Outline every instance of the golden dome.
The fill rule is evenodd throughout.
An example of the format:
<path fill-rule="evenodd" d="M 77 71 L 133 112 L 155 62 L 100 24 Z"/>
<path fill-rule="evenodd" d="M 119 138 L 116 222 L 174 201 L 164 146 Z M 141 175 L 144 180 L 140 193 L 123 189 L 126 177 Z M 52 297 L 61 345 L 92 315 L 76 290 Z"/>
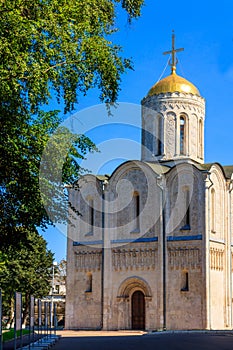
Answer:
<path fill-rule="evenodd" d="M 158 82 L 151 88 L 147 96 L 151 96 L 161 94 L 159 93 L 176 92 L 189 93 L 191 94 L 200 96 L 200 93 L 198 89 L 191 83 L 189 81 L 178 75 L 173 70 L 171 74 Z"/>

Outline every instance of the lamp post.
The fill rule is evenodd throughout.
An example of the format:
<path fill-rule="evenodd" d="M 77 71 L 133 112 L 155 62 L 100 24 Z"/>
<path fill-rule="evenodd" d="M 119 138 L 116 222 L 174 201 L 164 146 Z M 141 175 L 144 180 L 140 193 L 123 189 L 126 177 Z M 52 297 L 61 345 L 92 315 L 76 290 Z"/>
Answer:
<path fill-rule="evenodd" d="M 55 270 L 55 266 L 59 265 L 58 264 L 55 260 L 53 263 L 52 270 L 52 287 L 51 300 L 51 304 L 50 319 L 50 327 L 54 326 L 53 325 L 53 307 L 54 301 L 53 297 L 54 289 L 54 280 Z"/>

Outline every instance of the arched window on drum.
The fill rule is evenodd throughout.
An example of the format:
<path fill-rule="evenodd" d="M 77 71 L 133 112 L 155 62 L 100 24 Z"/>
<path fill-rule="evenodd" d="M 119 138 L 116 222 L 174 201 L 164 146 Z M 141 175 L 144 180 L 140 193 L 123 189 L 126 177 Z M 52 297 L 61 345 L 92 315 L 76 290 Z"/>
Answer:
<path fill-rule="evenodd" d="M 187 125 L 185 116 L 181 116 L 180 119 L 180 137 L 180 155 L 185 155 L 186 153 L 187 144 L 186 146 L 187 131 Z"/>

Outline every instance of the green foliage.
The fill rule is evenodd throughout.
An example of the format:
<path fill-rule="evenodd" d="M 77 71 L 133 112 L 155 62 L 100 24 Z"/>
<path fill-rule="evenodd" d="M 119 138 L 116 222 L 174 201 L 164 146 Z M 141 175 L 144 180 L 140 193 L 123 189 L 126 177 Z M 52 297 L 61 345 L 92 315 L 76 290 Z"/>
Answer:
<path fill-rule="evenodd" d="M 8 340 L 13 340 L 14 338 L 15 333 L 14 329 L 10 329 L 9 331 L 3 333 L 3 342 L 10 341 Z M 29 330 L 27 329 L 22 329 L 22 334 L 24 335 L 29 334 Z M 18 338 L 20 335 L 20 330 L 19 329 L 16 333 Z"/>
<path fill-rule="evenodd" d="M 64 282 L 65 284 L 66 278 L 67 268 L 67 264 L 66 260 L 62 259 L 59 263 L 56 270 L 55 271 L 55 275 L 56 281 L 60 282 Z"/>
<path fill-rule="evenodd" d="M 46 248 L 47 242 L 35 231 L 27 230 L 26 232 L 23 228 L 18 228 L 18 232 L 22 230 L 25 232 L 19 232 L 19 235 L 24 235 L 24 241 L 20 240 L 14 246 L 10 246 L 2 252 L 0 250 L 1 261 L 4 262 L 0 271 L 0 284 L 3 294 L 3 302 L 5 314 L 9 312 L 12 299 L 15 291 L 21 292 L 26 301 L 29 295 L 33 295 L 36 297 L 42 297 L 48 294 L 51 287 L 50 283 L 52 274 L 52 270 L 53 254 Z"/>
<path fill-rule="evenodd" d="M 129 16 L 129 20 L 130 22 L 133 17 L 139 17 L 141 14 L 141 6 L 143 5 L 144 1 L 142 0 L 121 0 L 122 7 L 128 12 Z"/>
<path fill-rule="evenodd" d="M 64 128 L 57 128 L 60 122 L 56 112 L 39 112 L 36 118 L 34 117 L 29 118 L 23 123 L 19 123 L 16 131 L 13 127 L 6 131 L 4 125 L 0 132 L 0 136 L 7 134 L 7 139 L 5 143 L 0 144 L 0 153 L 2 156 L 2 161 L 0 165 L 0 181 L 1 185 L 0 190 L 1 194 L 0 199 L 0 216 L 1 242 L 2 246 L 12 244 L 16 244 L 19 239 L 19 233 L 18 226 L 35 228 L 37 226 L 45 226 L 49 223 L 51 218 L 55 221 L 62 221 L 66 219 L 67 201 L 64 200 L 64 189 L 63 182 L 68 184 L 73 182 L 80 174 L 81 170 L 77 160 L 84 157 L 86 152 L 95 150 L 94 144 L 86 137 L 82 135 L 75 135 Z M 43 177 L 39 178 L 40 167 L 44 169 Z M 53 217 L 49 218 L 45 209 L 49 210 Z M 43 161 L 41 155 L 44 154 Z"/>
<path fill-rule="evenodd" d="M 111 35 L 116 32 L 116 14 L 119 6 L 126 10 L 129 20 L 139 16 L 143 0 L 7 0 L 1 0 L 0 5 L 0 160 L 0 231 L 2 245 L 6 247 L 19 239 L 19 226 L 34 229 L 38 226 L 46 227 L 50 220 L 41 200 L 40 188 L 43 188 L 42 197 L 54 220 L 63 220 L 66 213 L 62 200 L 63 196 L 62 183 L 70 183 L 81 174 L 77 159 L 84 157 L 86 152 L 96 149 L 93 143 L 83 135 L 72 135 L 68 130 L 59 129 L 49 141 L 55 143 L 53 152 L 45 150 L 45 158 L 42 163 L 43 171 L 48 175 L 51 168 L 60 170 L 62 166 L 62 178 L 54 176 L 55 172 L 51 171 L 52 179 L 42 175 L 39 181 L 40 166 L 43 149 L 60 122 L 56 112 L 41 113 L 44 104 L 49 104 L 52 90 L 59 101 L 64 102 L 65 111 L 70 111 L 79 100 L 80 95 L 86 94 L 88 90 L 95 87 L 100 90 L 100 100 L 107 103 L 114 103 L 117 99 L 122 73 L 132 66 L 130 60 L 123 58 L 121 54 L 121 48 L 111 41 Z"/>
<path fill-rule="evenodd" d="M 9 98 L 18 103 L 20 108 L 30 107 L 33 112 L 37 106 L 47 102 L 53 87 L 57 93 L 58 98 L 63 98 L 66 104 L 66 109 L 69 110 L 77 100 L 80 93 L 86 93 L 89 88 L 96 87 L 100 90 L 100 101 L 111 103 L 116 101 L 121 75 L 126 69 L 131 67 L 130 61 L 121 57 L 121 48 L 110 41 L 111 34 L 115 32 L 116 8 L 117 3 L 121 3 L 122 7 L 127 11 L 130 19 L 139 16 L 143 0 L 118 0 L 114 1 L 106 0 L 37 0 L 33 1 L 25 0 L 6 0 L 0 2 L 0 45 L 1 49 L 0 56 L 0 95 L 5 103 L 9 103 Z"/>
<path fill-rule="evenodd" d="M 68 220 L 67 212 L 68 206 L 68 197 L 65 187 L 73 184 L 76 179 L 81 175 L 84 170 L 80 166 L 77 160 L 84 159 L 86 153 L 96 151 L 96 148 L 89 138 L 84 135 L 80 135 L 72 134 L 67 128 L 59 127 L 46 144 L 40 163 L 40 194 L 43 202 L 43 206 L 49 214 L 49 218 L 54 222 L 64 222 L 64 220 Z"/>
<path fill-rule="evenodd" d="M 115 23 L 118 5 L 128 12 L 129 21 L 139 16 L 143 0 L 0 0 L 0 175 L 0 237 L 1 241 L 0 260 L 0 284 L 4 294 L 4 305 L 11 305 L 14 290 L 24 292 L 26 299 L 30 293 L 40 298 L 48 293 L 52 259 L 52 253 L 46 250 L 46 244 L 42 237 L 36 232 L 35 227 L 40 226 L 45 227 L 50 221 L 46 209 L 51 213 L 54 220 L 64 220 L 66 216 L 66 204 L 63 185 L 72 183 L 82 173 L 77 159 L 83 158 L 87 152 L 96 150 L 94 145 L 85 135 L 74 135 L 65 128 L 58 128 L 60 121 L 56 111 L 45 113 L 41 111 L 44 105 L 49 103 L 52 91 L 65 106 L 65 112 L 71 111 L 79 100 L 80 95 L 85 95 L 91 87 L 100 90 L 100 101 L 111 104 L 117 101 L 122 73 L 132 67 L 130 60 L 122 57 L 121 48 L 111 41 L 111 35 L 117 31 Z"/>

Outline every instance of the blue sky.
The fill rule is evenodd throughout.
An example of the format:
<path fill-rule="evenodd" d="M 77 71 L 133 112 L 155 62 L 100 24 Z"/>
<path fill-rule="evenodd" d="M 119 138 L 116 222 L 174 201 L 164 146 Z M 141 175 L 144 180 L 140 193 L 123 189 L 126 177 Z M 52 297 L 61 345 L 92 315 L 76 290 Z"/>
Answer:
<path fill-rule="evenodd" d="M 160 77 L 166 65 L 168 57 L 163 55 L 163 52 L 171 49 L 171 32 L 175 30 L 177 47 L 184 47 L 184 51 L 178 55 L 179 62 L 177 68 L 177 72 L 197 86 L 201 94 L 206 100 L 205 145 L 205 163 L 218 161 L 224 165 L 233 164 L 232 148 L 233 110 L 233 5 L 232 0 L 223 0 L 219 2 L 195 0 L 193 3 L 182 0 L 171 1 L 147 0 L 143 8 L 141 17 L 129 26 L 126 15 L 119 8 L 118 15 L 118 23 L 121 31 L 114 35 L 113 40 L 124 47 L 124 57 L 131 57 L 134 63 L 134 71 L 130 71 L 122 76 L 121 90 L 119 96 L 119 103 L 135 104 L 135 126 L 122 128 L 122 124 L 118 127 L 111 122 L 109 126 L 102 127 L 102 119 L 98 121 L 99 116 L 98 97 L 98 91 L 92 91 L 85 97 L 81 98 L 77 110 L 81 120 L 85 120 L 83 110 L 94 111 L 95 122 L 92 129 L 89 124 L 88 134 L 98 145 L 114 137 L 114 143 L 105 145 L 109 152 L 114 151 L 117 143 L 117 138 L 125 138 L 125 133 L 131 141 L 131 146 L 135 145 L 136 150 L 140 141 L 140 131 L 138 127 L 140 120 L 139 106 L 141 100 Z M 55 259 L 59 261 L 66 256 L 66 241 L 65 234 L 56 229 L 49 228 L 43 235 L 48 242 L 48 246 L 55 254 Z M 113 161 L 106 160 L 106 165 L 102 164 L 99 170 L 110 172 L 121 161 L 128 157 L 119 157 L 114 154 Z M 53 100 L 50 108 L 59 108 Z M 163 77 L 170 73 L 169 66 Z M 120 139 L 118 144 L 122 144 Z"/>

